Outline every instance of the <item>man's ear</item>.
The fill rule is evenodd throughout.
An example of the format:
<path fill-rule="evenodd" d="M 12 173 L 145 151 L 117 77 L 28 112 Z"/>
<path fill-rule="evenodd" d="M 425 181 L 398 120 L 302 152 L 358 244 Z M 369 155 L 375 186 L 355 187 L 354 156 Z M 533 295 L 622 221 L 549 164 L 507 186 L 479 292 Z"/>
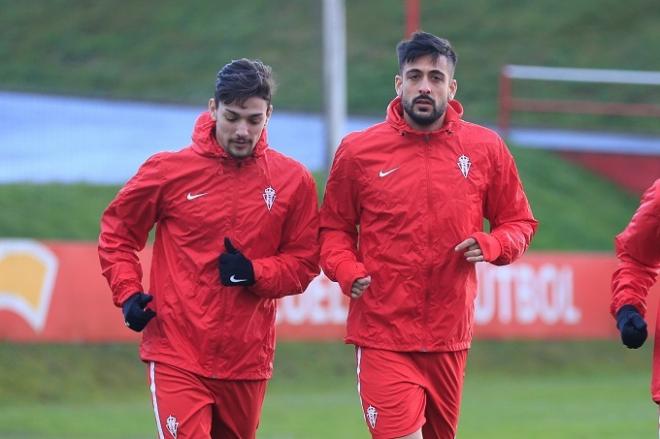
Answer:
<path fill-rule="evenodd" d="M 214 98 L 210 98 L 208 104 L 208 109 L 212 120 L 216 121 L 217 119 L 217 109 L 216 105 L 215 100 Z"/>
<path fill-rule="evenodd" d="M 269 121 L 273 111 L 273 105 L 271 104 L 269 104 L 266 115 L 266 121 L 265 125 L 267 125 Z"/>
<path fill-rule="evenodd" d="M 456 95 L 458 88 L 457 80 L 453 79 L 450 85 L 449 100 L 454 99 L 454 98 Z"/>
<path fill-rule="evenodd" d="M 401 96 L 402 84 L 402 77 L 399 75 L 395 75 L 395 91 L 398 97 L 399 96 L 400 97 Z"/>

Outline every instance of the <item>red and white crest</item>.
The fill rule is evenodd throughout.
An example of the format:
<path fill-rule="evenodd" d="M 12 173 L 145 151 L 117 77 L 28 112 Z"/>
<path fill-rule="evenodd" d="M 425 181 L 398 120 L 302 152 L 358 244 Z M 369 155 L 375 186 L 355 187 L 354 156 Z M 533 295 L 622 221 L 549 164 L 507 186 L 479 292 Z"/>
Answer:
<path fill-rule="evenodd" d="M 273 205 L 276 198 L 276 193 L 275 189 L 270 186 L 264 190 L 264 191 L 263 195 L 262 195 L 268 209 L 270 211 Z"/>
<path fill-rule="evenodd" d="M 463 176 L 466 178 L 468 177 L 469 170 L 471 166 L 471 162 L 469 158 L 465 155 L 461 155 L 458 159 L 457 164 Z"/>

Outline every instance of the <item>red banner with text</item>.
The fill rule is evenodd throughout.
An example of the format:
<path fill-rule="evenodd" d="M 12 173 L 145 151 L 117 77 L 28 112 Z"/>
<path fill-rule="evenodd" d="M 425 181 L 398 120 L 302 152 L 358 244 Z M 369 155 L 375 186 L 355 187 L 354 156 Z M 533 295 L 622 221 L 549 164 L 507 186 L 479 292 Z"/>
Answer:
<path fill-rule="evenodd" d="M 57 342 L 136 341 L 140 336 L 124 327 L 120 311 L 112 304 L 110 291 L 100 271 L 95 244 L 7 239 L 0 241 L 0 340 L 35 342 L 47 341 Z M 487 264 L 478 264 L 479 289 L 475 307 L 475 337 L 480 338 L 557 339 L 616 338 L 617 334 L 609 309 L 611 275 L 616 265 L 614 255 L 605 253 L 571 253 L 531 252 L 510 266 L 498 267 Z M 337 285 L 322 275 L 315 279 L 304 294 L 281 299 L 278 306 L 277 329 L 279 339 L 300 340 L 333 340 L 343 338 L 349 298 L 341 294 Z M 647 316 L 650 324 L 654 328 L 660 286 L 656 284 L 649 295 Z M 141 257 L 144 272 L 149 273 L 150 248 Z"/>

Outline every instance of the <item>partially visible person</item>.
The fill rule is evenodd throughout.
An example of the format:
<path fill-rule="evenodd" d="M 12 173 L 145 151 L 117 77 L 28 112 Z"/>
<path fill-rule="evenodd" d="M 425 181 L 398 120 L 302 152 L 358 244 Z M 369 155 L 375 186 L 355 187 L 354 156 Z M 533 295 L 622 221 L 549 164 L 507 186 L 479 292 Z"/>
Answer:
<path fill-rule="evenodd" d="M 648 335 L 647 323 L 644 318 L 646 314 L 648 292 L 655 282 L 660 271 L 660 178 L 642 195 L 640 205 L 627 226 L 615 239 L 615 244 L 618 266 L 612 277 L 612 299 L 610 311 L 615 318 L 624 345 L 631 349 L 637 349 L 643 345 Z M 653 363 L 653 375 L 651 388 L 653 400 L 660 405 L 660 327 L 656 324 L 655 332 L 656 338 Z"/>
<path fill-rule="evenodd" d="M 458 57 L 448 41 L 421 31 L 397 46 L 399 69 L 394 82 L 397 97 L 389 104 L 385 121 L 343 138 L 332 166 L 321 211 L 321 266 L 330 279 L 338 281 L 344 294 L 350 297 L 346 342 L 356 346 L 358 389 L 365 420 L 373 438 L 384 439 L 400 438 L 455 439 L 465 368 L 473 332 L 474 304 L 477 289 L 475 263 L 484 261 L 501 266 L 513 262 L 525 252 L 537 227 L 510 151 L 494 131 L 462 120 L 463 108 L 455 98 L 458 86 L 454 74 Z M 490 221 L 490 232 L 483 231 L 484 217 Z"/>
<path fill-rule="evenodd" d="M 218 72 L 214 97 L 208 102 L 208 110 L 198 117 L 193 132 L 191 145 L 179 151 L 159 153 L 149 158 L 110 204 L 102 216 L 99 249 L 101 268 L 112 290 L 115 305 L 122 308 L 126 325 L 135 332 L 144 330 L 140 351 L 141 359 L 147 363 L 148 379 L 159 438 L 255 438 L 267 385 L 273 369 L 276 298 L 301 293 L 318 273 L 318 212 L 316 186 L 310 172 L 299 163 L 271 149 L 267 144 L 266 125 L 272 113 L 273 84 L 270 67 L 256 60 L 242 59 L 230 62 Z M 142 269 L 137 253 L 144 248 L 150 230 L 156 225 L 149 293 L 142 284 Z"/>

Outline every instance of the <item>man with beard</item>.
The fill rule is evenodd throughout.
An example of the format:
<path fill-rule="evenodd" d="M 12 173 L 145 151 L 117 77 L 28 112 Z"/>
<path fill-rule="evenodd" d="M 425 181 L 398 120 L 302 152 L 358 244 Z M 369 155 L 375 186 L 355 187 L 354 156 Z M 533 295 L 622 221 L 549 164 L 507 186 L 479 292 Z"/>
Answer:
<path fill-rule="evenodd" d="M 454 78 L 456 55 L 448 41 L 420 31 L 398 45 L 399 72 L 394 79 L 397 96 L 389 105 L 385 121 L 342 139 L 332 166 L 321 211 L 321 265 L 327 276 L 340 284 L 343 293 L 351 297 L 345 342 L 356 345 L 358 390 L 365 419 L 373 438 L 455 438 L 466 360 L 472 337 L 476 276 L 475 263 L 483 261 L 498 265 L 510 264 L 527 249 L 537 225 L 524 192 L 513 159 L 501 138 L 493 131 L 462 120 L 462 106 L 455 98 L 458 83 Z M 483 218 L 489 220 L 490 232 L 483 232 Z"/>
<path fill-rule="evenodd" d="M 272 113 L 271 99 L 273 87 L 270 67 L 256 60 L 242 59 L 230 62 L 218 72 L 214 96 L 209 101 L 208 109 L 197 118 L 190 145 L 180 151 L 159 153 L 148 159 L 102 214 L 99 253 L 102 270 L 112 290 L 115 305 L 122 308 L 125 324 L 132 330 L 143 333 L 139 356 L 147 364 L 148 380 L 159 437 L 254 439 L 268 380 L 272 376 L 275 339 L 275 316 L 278 297 L 302 293 L 318 272 L 318 207 L 314 179 L 301 164 L 268 147 L 266 125 Z M 138 252 L 144 248 L 150 231 L 156 223 L 149 292 L 144 289 Z"/>

